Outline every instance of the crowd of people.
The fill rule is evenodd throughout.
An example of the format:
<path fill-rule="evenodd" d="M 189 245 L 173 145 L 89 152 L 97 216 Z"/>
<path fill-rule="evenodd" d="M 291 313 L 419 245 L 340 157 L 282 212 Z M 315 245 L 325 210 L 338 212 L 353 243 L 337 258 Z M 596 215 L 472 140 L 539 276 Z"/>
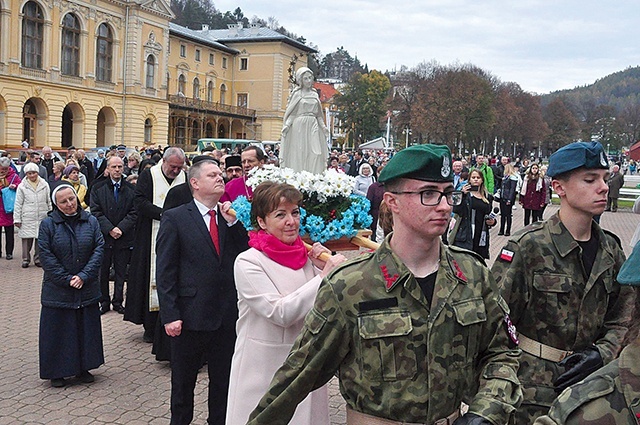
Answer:
<path fill-rule="evenodd" d="M 618 284 L 615 277 L 625 258 L 618 239 L 593 220 L 607 210 L 618 210 L 611 190 L 624 181 L 618 166 L 610 167 L 600 144 L 576 142 L 551 155 L 548 167 L 540 162 L 499 157 L 454 158 L 446 146 L 418 145 L 393 153 L 379 151 L 330 154 L 326 167 L 355 177 L 354 192 L 371 200 L 372 228 L 381 248 L 350 261 L 317 243 L 307 250 L 299 235 L 302 195 L 294 186 L 266 182 L 254 189 L 246 184 L 249 171 L 277 158 L 277 153 L 250 146 L 237 155 L 210 148 L 190 162 L 180 148 L 129 153 L 123 145 L 100 152 L 92 162 L 81 149 L 70 149 L 66 160 L 56 162 L 49 147 L 31 155 L 19 174 L 7 158 L 0 158 L 0 185 L 16 192 L 14 211 L 0 203 L 0 225 L 4 229 L 6 259 L 13 257 L 13 226 L 22 240 L 22 267 L 29 267 L 32 261 L 44 270 L 40 330 L 40 377 L 55 387 L 66 386 L 71 376 L 86 384 L 95 381 L 91 371 L 104 363 L 100 317 L 112 309 L 145 329 L 141 337 L 152 345 L 156 359 L 171 361 L 171 424 L 189 424 L 193 418 L 194 390 L 199 369 L 206 363 L 209 376 L 209 424 L 329 424 L 327 382 L 336 374 L 347 406 L 347 424 L 445 423 L 459 425 L 584 423 L 567 419 L 582 415 L 594 398 L 579 382 L 603 367 L 613 375 L 635 363 L 636 330 L 629 331 L 636 301 L 636 289 Z M 490 270 L 483 261 L 489 257 L 490 228 L 500 224 L 500 235 L 511 236 Z M 250 199 L 253 230 L 248 232 L 229 210 L 238 195 Z M 512 213 L 517 201 L 525 213 L 524 229 L 512 234 Z M 560 198 L 560 211 L 542 220 L 553 191 Z M 626 344 L 618 367 L 616 359 Z"/>

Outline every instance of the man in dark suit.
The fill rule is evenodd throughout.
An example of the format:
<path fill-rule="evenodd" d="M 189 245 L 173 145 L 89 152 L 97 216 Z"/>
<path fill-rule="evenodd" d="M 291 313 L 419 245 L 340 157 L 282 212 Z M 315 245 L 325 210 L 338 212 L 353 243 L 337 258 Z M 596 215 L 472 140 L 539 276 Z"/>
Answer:
<path fill-rule="evenodd" d="M 235 324 L 238 316 L 233 267 L 236 256 L 248 248 L 246 231 L 236 219 L 228 214 L 230 203 L 218 204 L 225 189 L 222 173 L 218 165 L 209 161 L 201 161 L 190 168 L 188 177 L 193 193 L 193 202 L 165 211 L 162 216 L 156 247 L 157 256 L 156 279 L 160 304 L 160 315 L 166 334 L 171 337 L 171 425 L 189 424 L 193 417 L 194 390 L 198 371 L 204 355 L 208 363 L 209 385 L 209 424 L 224 425 L 225 419 L 230 368 L 235 342 Z"/>
<path fill-rule="evenodd" d="M 121 159 L 115 155 L 108 159 L 107 168 L 109 177 L 96 184 L 92 187 L 90 199 L 90 211 L 98 220 L 105 242 L 104 252 L 100 274 L 100 281 L 102 296 L 100 303 L 100 311 L 102 315 L 108 311 L 112 303 L 114 311 L 124 315 L 124 282 L 135 239 L 135 226 L 137 215 L 134 207 L 135 189 L 129 182 L 122 178 L 124 165 Z M 115 272 L 114 291 L 113 298 L 110 302 L 109 293 L 109 273 L 112 263 Z"/>
<path fill-rule="evenodd" d="M 361 165 L 365 163 L 363 152 L 359 150 L 355 152 L 354 157 L 351 161 L 350 164 L 349 169 L 347 174 L 351 176 L 356 177 L 359 175 L 359 170 Z"/>

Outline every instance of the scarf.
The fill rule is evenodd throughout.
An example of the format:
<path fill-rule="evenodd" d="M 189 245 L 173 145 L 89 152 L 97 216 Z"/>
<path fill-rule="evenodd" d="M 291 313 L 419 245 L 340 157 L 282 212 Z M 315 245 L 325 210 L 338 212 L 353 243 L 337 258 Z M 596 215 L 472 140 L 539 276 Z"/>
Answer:
<path fill-rule="evenodd" d="M 299 270 L 305 265 L 308 259 L 307 252 L 302 240 L 299 236 L 292 245 L 285 244 L 274 236 L 263 230 L 249 232 L 250 239 L 249 246 L 262 252 L 268 257 L 279 264 L 294 270 Z"/>
<path fill-rule="evenodd" d="M 530 182 L 529 177 L 525 178 L 520 192 L 521 195 L 525 195 L 527 190 L 527 187 Z M 543 179 L 539 177 L 538 177 L 536 181 L 536 184 L 535 191 L 539 192 L 542 188 Z"/>

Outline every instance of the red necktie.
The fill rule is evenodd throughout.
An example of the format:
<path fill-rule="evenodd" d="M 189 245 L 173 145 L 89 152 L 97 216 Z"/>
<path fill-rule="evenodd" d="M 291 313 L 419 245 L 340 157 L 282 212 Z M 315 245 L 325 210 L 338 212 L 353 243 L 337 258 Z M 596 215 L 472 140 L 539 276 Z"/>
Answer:
<path fill-rule="evenodd" d="M 215 248 L 217 253 L 220 254 L 218 227 L 216 221 L 216 210 L 211 210 L 209 211 L 210 219 L 210 226 L 209 228 L 211 237 Z"/>

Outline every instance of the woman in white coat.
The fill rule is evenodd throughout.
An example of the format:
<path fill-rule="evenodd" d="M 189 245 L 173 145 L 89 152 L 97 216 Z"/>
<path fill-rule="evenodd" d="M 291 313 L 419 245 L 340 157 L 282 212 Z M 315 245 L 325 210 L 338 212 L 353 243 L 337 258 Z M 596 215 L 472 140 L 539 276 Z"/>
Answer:
<path fill-rule="evenodd" d="M 31 260 L 31 250 L 34 244 L 34 264 L 40 267 L 39 250 L 37 240 L 40 223 L 47 215 L 52 208 L 49 185 L 45 180 L 39 177 L 38 172 L 38 166 L 33 163 L 29 163 L 24 166 L 24 170 L 26 178 L 21 182 L 17 189 L 14 211 L 14 224 L 18 229 L 18 235 L 22 240 L 22 268 L 28 268 Z"/>
<path fill-rule="evenodd" d="M 235 279 L 238 295 L 239 318 L 236 326 L 237 338 L 232 362 L 226 421 L 226 425 L 243 425 L 247 423 L 248 417 L 268 388 L 273 375 L 285 360 L 304 322 L 304 318 L 313 305 L 321 279 L 345 259 L 342 255 L 331 256 L 326 262 L 319 260 L 320 255 L 328 250 L 320 244 L 314 244 L 313 249 L 308 253 L 299 235 L 301 193 L 291 185 L 266 182 L 261 184 L 254 190 L 251 214 L 253 226 L 260 230 L 250 232 L 249 249 L 238 256 L 235 263 Z M 298 407 L 290 423 L 296 425 L 329 425 L 328 396 L 326 386 L 311 393 Z"/>

